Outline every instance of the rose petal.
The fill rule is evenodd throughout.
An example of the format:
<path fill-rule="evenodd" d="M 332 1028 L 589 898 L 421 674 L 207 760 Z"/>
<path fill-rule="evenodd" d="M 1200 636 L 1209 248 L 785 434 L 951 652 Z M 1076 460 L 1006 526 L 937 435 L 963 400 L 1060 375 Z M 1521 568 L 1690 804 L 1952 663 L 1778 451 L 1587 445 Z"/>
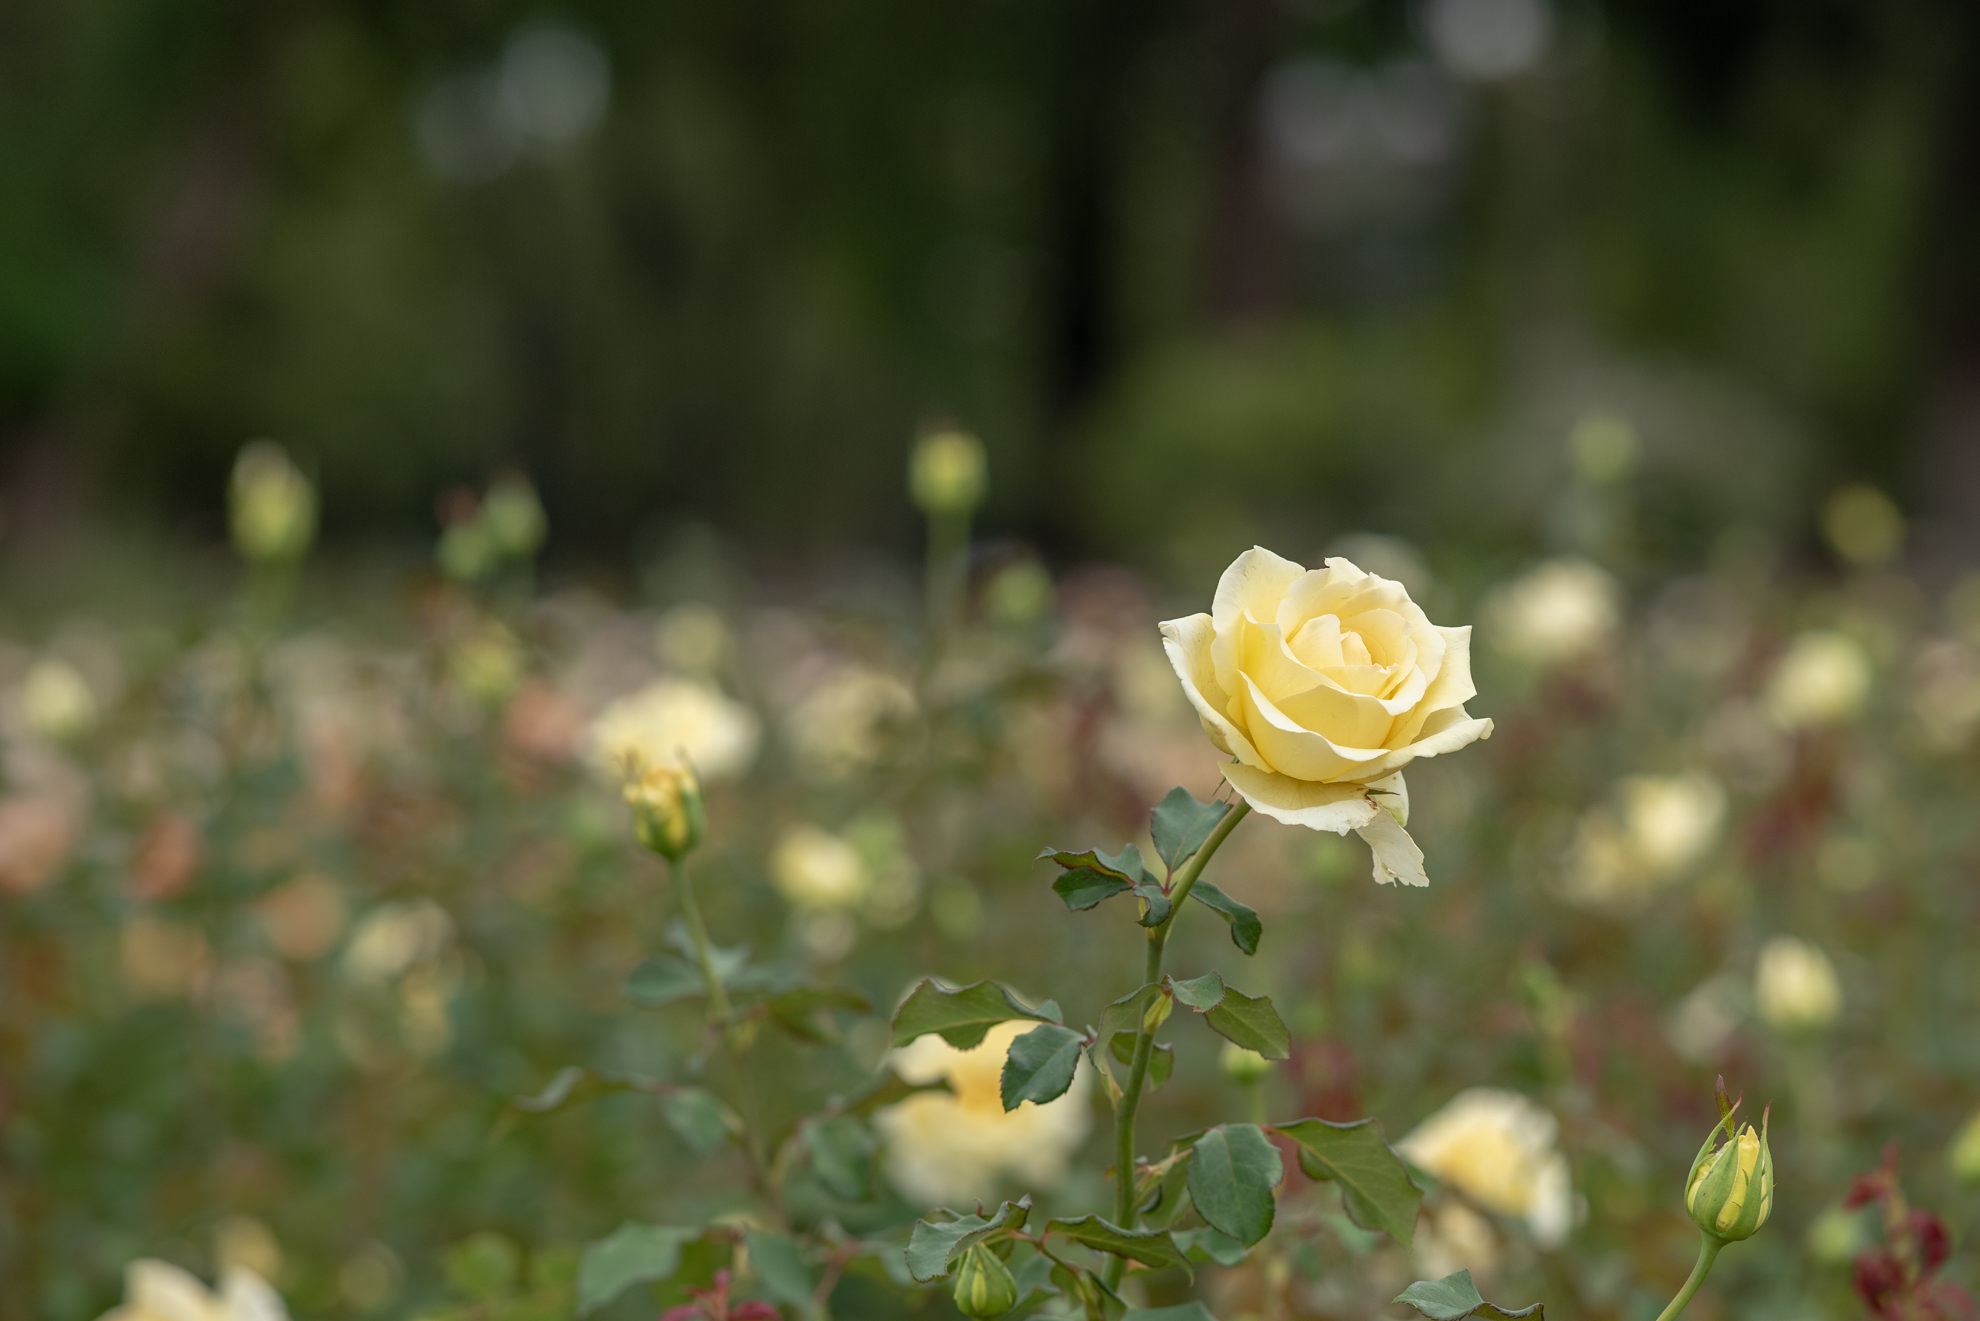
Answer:
<path fill-rule="evenodd" d="M 1237 687 L 1238 620 L 1248 614 L 1262 621 L 1276 620 L 1279 604 L 1289 586 L 1307 571 L 1301 566 L 1256 545 L 1236 558 L 1222 575 L 1214 596 L 1211 617 L 1215 628 L 1211 652 L 1218 686 L 1228 693 Z"/>
<path fill-rule="evenodd" d="M 1298 780 L 1266 770 L 1235 763 L 1224 767 L 1224 779 L 1256 810 L 1282 823 L 1341 834 L 1363 826 L 1380 811 L 1362 786 L 1322 784 Z"/>
<path fill-rule="evenodd" d="M 1233 711 L 1227 692 L 1218 684 L 1210 661 L 1214 626 L 1210 615 L 1200 614 L 1163 622 L 1160 626 L 1164 641 L 1164 650 L 1181 683 L 1186 697 L 1198 714 L 1208 736 L 1216 747 L 1248 764 L 1264 767 L 1267 762 L 1227 713 Z"/>
<path fill-rule="evenodd" d="M 1373 878 L 1379 884 L 1400 883 L 1418 888 L 1429 885 L 1422 851 L 1395 816 L 1385 810 L 1378 810 L 1367 824 L 1357 828 L 1357 834 L 1370 845 L 1374 863 Z"/>
<path fill-rule="evenodd" d="M 1427 721 L 1419 739 L 1362 766 L 1357 773 L 1357 778 L 1387 774 L 1401 769 L 1414 760 L 1430 758 L 1453 751 L 1490 736 L 1494 726 L 1490 718 L 1471 718 L 1461 707 L 1437 712 Z"/>
<path fill-rule="evenodd" d="M 1444 641 L 1444 654 L 1420 702 L 1410 716 L 1399 721 L 1394 737 L 1400 744 L 1415 740 L 1433 715 L 1444 710 L 1459 708 L 1477 694 L 1471 671 L 1471 626 L 1435 629 Z"/>
<path fill-rule="evenodd" d="M 1302 780 L 1326 781 L 1350 777 L 1361 781 L 1373 777 L 1361 773 L 1365 764 L 1388 755 L 1380 748 L 1360 748 L 1338 745 L 1322 734 L 1309 730 L 1280 710 L 1247 675 L 1241 675 L 1243 686 L 1240 691 L 1246 729 L 1268 768 Z"/>

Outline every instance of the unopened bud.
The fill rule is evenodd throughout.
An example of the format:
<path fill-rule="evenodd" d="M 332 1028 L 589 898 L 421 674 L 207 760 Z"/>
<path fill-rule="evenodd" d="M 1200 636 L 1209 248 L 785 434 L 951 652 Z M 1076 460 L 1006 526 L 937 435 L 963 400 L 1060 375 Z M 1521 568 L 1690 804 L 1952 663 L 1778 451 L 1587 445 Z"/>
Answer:
<path fill-rule="evenodd" d="M 1708 1135 L 1694 1161 L 1686 1183 L 1685 1208 L 1703 1232 L 1726 1243 L 1747 1239 L 1765 1224 L 1771 1213 L 1774 1193 L 1774 1176 L 1767 1134 L 1768 1113 L 1763 1113 L 1763 1124 L 1758 1132 L 1749 1124 L 1734 1130 L 1732 1113 L 1736 1106 L 1724 1107 L 1721 1120 Z M 1728 1140 L 1717 1142 L 1723 1132 Z"/>
<path fill-rule="evenodd" d="M 958 1309 L 970 1318 L 993 1318 L 1001 1316 L 1016 1306 L 1018 1295 L 1016 1282 L 1007 1265 L 993 1250 L 980 1243 L 967 1248 L 962 1262 L 955 1273 L 953 1298 Z"/>
<path fill-rule="evenodd" d="M 623 794 L 633 810 L 636 837 L 644 847 L 676 863 L 695 847 L 704 832 L 706 818 L 701 786 L 693 769 L 685 764 L 654 767 L 637 766 L 630 768 Z"/>
<path fill-rule="evenodd" d="M 909 490 L 916 505 L 930 515 L 966 513 L 980 503 L 986 488 L 986 456 L 980 440 L 963 431 L 949 430 L 928 435 L 918 442 L 910 459 Z"/>
<path fill-rule="evenodd" d="M 240 554 L 251 563 L 290 563 L 300 560 L 310 547 L 316 531 L 317 497 L 312 483 L 277 444 L 259 440 L 243 449 L 233 468 L 228 492 L 231 535 Z"/>

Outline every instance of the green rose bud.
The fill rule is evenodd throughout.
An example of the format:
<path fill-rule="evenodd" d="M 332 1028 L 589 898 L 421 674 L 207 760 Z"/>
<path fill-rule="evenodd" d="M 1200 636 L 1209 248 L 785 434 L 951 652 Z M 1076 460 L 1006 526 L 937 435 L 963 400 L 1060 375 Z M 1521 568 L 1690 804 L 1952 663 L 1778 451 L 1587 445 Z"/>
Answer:
<path fill-rule="evenodd" d="M 970 1318 L 995 1318 L 1011 1310 L 1017 1304 L 1018 1290 L 1014 1277 L 1005 1262 L 983 1243 L 969 1247 L 955 1275 L 953 1298 L 958 1309 Z"/>
<path fill-rule="evenodd" d="M 633 810 L 635 834 L 643 846 L 673 862 L 678 862 L 697 845 L 705 830 L 706 816 L 700 783 L 692 768 L 685 765 L 650 767 L 630 765 L 624 792 L 626 800 Z"/>
<path fill-rule="evenodd" d="M 1770 1217 L 1774 1192 L 1774 1176 L 1767 1136 L 1768 1113 L 1763 1113 L 1763 1123 L 1758 1133 L 1749 1123 L 1734 1133 L 1730 1107 L 1702 1144 L 1686 1182 L 1685 1208 L 1703 1232 L 1726 1243 L 1750 1238 Z M 1730 1139 L 1713 1146 L 1723 1131 Z"/>
<path fill-rule="evenodd" d="M 986 487 L 986 460 L 983 446 L 976 437 L 961 431 L 949 430 L 927 436 L 917 444 L 911 457 L 909 479 L 910 492 L 916 505 L 928 514 L 966 513 L 980 503 Z"/>

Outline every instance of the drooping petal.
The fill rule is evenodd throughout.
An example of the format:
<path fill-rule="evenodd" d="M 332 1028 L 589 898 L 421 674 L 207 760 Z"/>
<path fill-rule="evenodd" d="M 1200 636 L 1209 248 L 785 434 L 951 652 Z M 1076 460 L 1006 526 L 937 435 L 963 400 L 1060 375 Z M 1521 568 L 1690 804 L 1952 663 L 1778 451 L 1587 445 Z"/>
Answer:
<path fill-rule="evenodd" d="M 1373 857 L 1373 878 L 1379 884 L 1399 883 L 1417 887 L 1428 886 L 1423 852 L 1399 821 L 1388 810 L 1377 810 L 1367 824 L 1357 828 L 1357 833 L 1370 846 Z"/>
<path fill-rule="evenodd" d="M 1224 766 L 1224 778 L 1255 810 L 1285 824 L 1342 834 L 1363 826 L 1380 811 L 1361 786 L 1312 783 L 1241 764 Z"/>
<path fill-rule="evenodd" d="M 1165 651 L 1187 698 L 1198 714 L 1208 737 L 1217 748 L 1247 763 L 1263 767 L 1266 761 L 1232 719 L 1234 712 L 1227 691 L 1218 684 L 1210 658 L 1214 629 L 1211 615 L 1200 614 L 1161 623 Z"/>

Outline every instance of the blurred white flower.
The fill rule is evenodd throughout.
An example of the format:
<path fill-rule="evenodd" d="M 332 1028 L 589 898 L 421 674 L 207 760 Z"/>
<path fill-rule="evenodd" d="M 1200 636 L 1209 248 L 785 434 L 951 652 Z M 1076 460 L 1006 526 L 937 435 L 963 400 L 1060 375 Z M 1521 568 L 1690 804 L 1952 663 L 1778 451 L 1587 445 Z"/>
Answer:
<path fill-rule="evenodd" d="M 1697 772 L 1670 776 L 1646 775 L 1627 777 L 1617 782 L 1609 802 L 1593 807 L 1579 823 L 1562 878 L 1561 892 L 1573 902 L 1599 907 L 1637 900 L 1693 870 L 1708 857 L 1721 832 L 1726 809 L 1726 794 L 1716 781 Z"/>
<path fill-rule="evenodd" d="M 1486 1210 L 1525 1220 L 1538 1244 L 1551 1248 L 1564 1242 L 1574 1217 L 1574 1199 L 1567 1159 L 1557 1150 L 1558 1121 L 1549 1111 L 1521 1094 L 1501 1089 L 1477 1086 L 1459 1094 L 1395 1145 L 1400 1154 Z"/>
<path fill-rule="evenodd" d="M 866 863 L 856 848 L 843 838 L 815 826 L 801 824 L 786 831 L 770 855 L 771 877 L 779 893 L 795 908 L 815 912 L 845 911 L 859 906 L 868 895 L 872 880 Z"/>
<path fill-rule="evenodd" d="M 1083 1063 L 1068 1092 L 1043 1106 L 1027 1100 L 1014 1111 L 1004 1112 L 999 1087 L 1009 1043 L 1038 1024 L 1016 1020 L 992 1027 L 982 1043 L 970 1051 L 959 1051 L 931 1034 L 891 1053 L 892 1068 L 907 1082 L 926 1083 L 947 1079 L 952 1092 L 920 1092 L 876 1114 L 874 1121 L 885 1145 L 886 1174 L 904 1196 L 922 1205 L 964 1205 L 994 1197 L 1007 1180 L 1016 1180 L 1035 1190 L 1047 1189 L 1063 1176 L 1066 1163 L 1087 1132 L 1086 1071 Z"/>
<path fill-rule="evenodd" d="M 1469 1270 L 1482 1278 L 1497 1266 L 1500 1254 L 1497 1236 L 1489 1219 L 1465 1204 L 1454 1200 L 1440 1200 L 1433 1206 L 1427 1205 L 1423 1208 L 1411 1245 L 1411 1255 L 1418 1274 L 1424 1279 L 1440 1279 L 1461 1270 Z"/>
<path fill-rule="evenodd" d="M 125 1301 L 104 1315 L 100 1321 L 288 1321 L 289 1314 L 279 1295 L 263 1278 L 238 1265 L 223 1270 L 219 1292 L 210 1291 L 199 1279 L 181 1268 L 159 1260 L 141 1259 L 127 1265 Z"/>
<path fill-rule="evenodd" d="M 378 985 L 397 980 L 419 964 L 434 959 L 447 950 L 454 937 L 454 922 L 446 911 L 428 899 L 388 903 L 363 915 L 342 955 L 342 972 L 354 983 Z"/>
<path fill-rule="evenodd" d="M 1552 36 L 1553 16 L 1548 0 L 1433 0 L 1423 14 L 1427 37 L 1438 58 L 1458 76 L 1481 81 L 1495 81 L 1510 78 L 1533 68 L 1545 54 Z"/>
<path fill-rule="evenodd" d="M 1666 1038 L 1678 1054 L 1695 1063 L 1707 1063 L 1714 1060 L 1744 1017 L 1748 1001 L 1747 989 L 1741 980 L 1729 974 L 1721 973 L 1709 978 L 1687 993 L 1667 1015 L 1663 1023 Z"/>
<path fill-rule="evenodd" d="M 1794 937 L 1782 935 L 1771 938 L 1760 949 L 1756 968 L 1755 998 L 1760 1017 L 1775 1029 L 1786 1032 L 1821 1029 L 1833 1023 L 1842 1009 L 1842 988 L 1832 963 L 1821 950 Z"/>
<path fill-rule="evenodd" d="M 908 685 L 889 673 L 853 663 L 837 669 L 804 693 L 787 712 L 786 723 L 792 749 L 802 770 L 820 779 L 840 778 L 875 765 L 885 755 L 890 743 L 917 715 L 917 703 Z"/>
<path fill-rule="evenodd" d="M 761 737 L 761 723 L 753 711 L 703 681 L 664 677 L 609 705 L 591 724 L 588 742 L 593 767 L 613 784 L 620 783 L 629 758 L 648 766 L 665 766 L 685 761 L 693 767 L 705 783 L 733 779 L 744 773 L 755 759 Z"/>
<path fill-rule="evenodd" d="M 86 679 L 74 666 L 59 658 L 50 657 L 35 661 L 23 677 L 19 693 L 19 709 L 24 725 L 36 735 L 53 742 L 65 742 L 87 733 L 98 719 L 98 703 Z"/>
<path fill-rule="evenodd" d="M 1621 590 L 1612 576 L 1593 562 L 1577 559 L 1563 559 L 1543 563 L 1495 590 L 1481 606 L 1480 635 L 1501 653 L 1528 663 L 1550 665 L 1576 660 L 1605 645 L 1617 631 L 1621 620 Z"/>
<path fill-rule="evenodd" d="M 1846 720 L 1860 712 L 1868 696 L 1872 679 L 1871 662 L 1863 646 L 1850 636 L 1830 629 L 1805 633 L 1794 640 L 1776 668 L 1766 688 L 1764 702 L 1770 717 L 1783 728 L 1791 729 Z"/>

